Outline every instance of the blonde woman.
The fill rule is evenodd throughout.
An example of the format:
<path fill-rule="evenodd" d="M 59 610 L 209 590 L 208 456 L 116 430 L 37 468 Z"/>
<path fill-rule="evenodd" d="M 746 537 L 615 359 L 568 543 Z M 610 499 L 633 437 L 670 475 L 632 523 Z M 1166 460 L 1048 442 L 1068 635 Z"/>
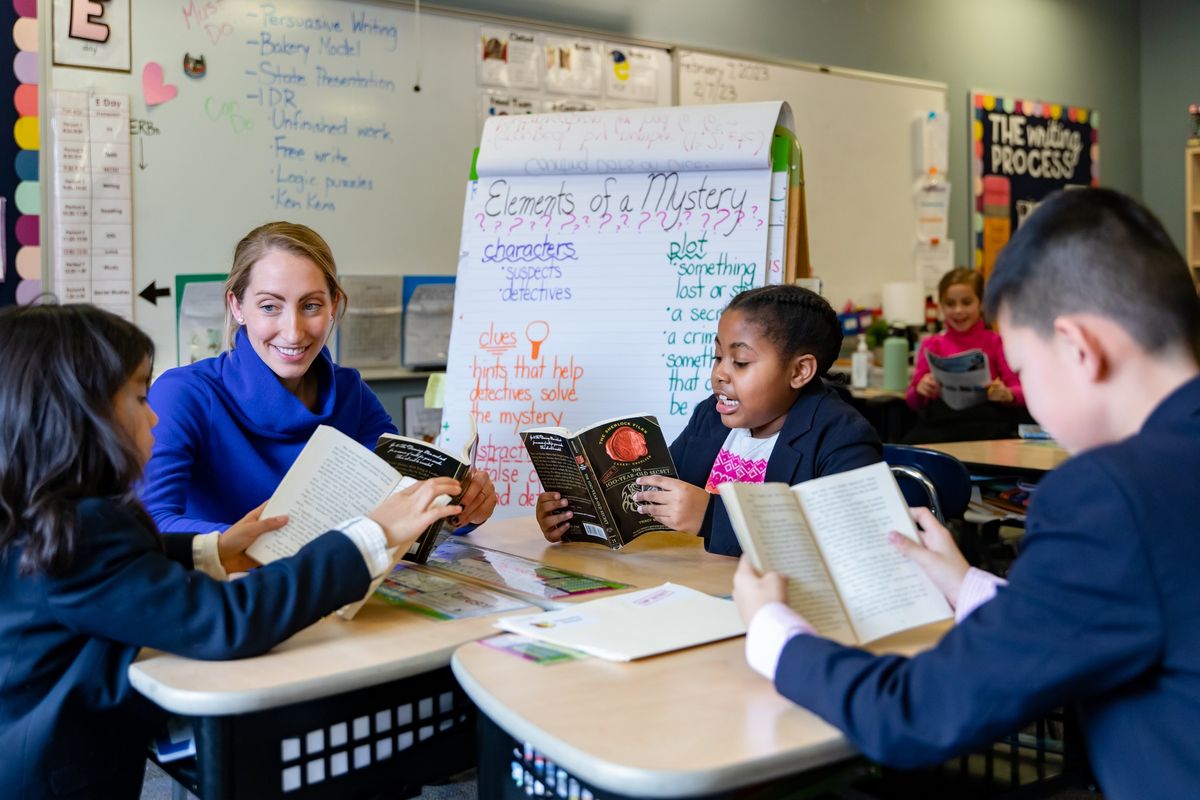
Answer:
<path fill-rule="evenodd" d="M 391 419 L 357 371 L 335 365 L 325 345 L 347 302 L 329 246 L 316 232 L 298 223 L 272 222 L 250 231 L 237 245 L 226 289 L 229 349 L 219 356 L 167 371 L 150 387 L 149 400 L 159 417 L 152 456 L 146 469 L 142 500 L 162 532 L 223 530 L 267 499 L 318 425 L 330 425 L 371 448 L 381 433 L 397 431 Z M 485 522 L 495 505 L 495 492 L 486 473 L 477 472 L 463 501 L 462 523 Z"/>

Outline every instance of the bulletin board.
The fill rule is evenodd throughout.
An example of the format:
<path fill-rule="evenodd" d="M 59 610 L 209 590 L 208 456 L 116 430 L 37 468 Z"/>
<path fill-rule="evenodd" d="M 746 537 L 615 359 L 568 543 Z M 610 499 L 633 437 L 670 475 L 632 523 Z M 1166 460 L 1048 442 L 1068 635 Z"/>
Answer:
<path fill-rule="evenodd" d="M 158 344 L 158 370 L 172 365 L 176 352 L 176 277 L 227 272 L 235 243 L 250 229 L 269 220 L 287 219 L 312 226 L 329 241 L 341 271 L 348 274 L 454 274 L 458 261 L 464 186 L 485 115 L 530 110 L 629 107 L 671 103 L 673 78 L 668 51 L 642 43 L 484 16 L 422 10 L 419 16 L 406 5 L 342 0 L 226 0 L 220 3 L 150 2 L 132 4 L 131 73 L 51 66 L 50 24 L 42 24 L 42 64 L 48 78 L 42 88 L 44 148 L 51 132 L 46 116 L 50 90 L 84 90 L 130 96 L 130 170 L 132 180 L 134 319 Z M 499 76 L 479 58 L 483 48 L 507 50 L 515 67 L 522 37 L 527 38 L 537 83 Z M 54 247 L 54 186 L 43 192 L 43 251 Z M 144 67 L 152 62 L 162 68 L 153 92 L 170 98 L 152 107 L 145 102 Z M 596 67 L 593 78 L 572 77 L 571 68 Z M 203 77 L 185 74 L 185 58 L 193 72 L 202 57 Z M 554 71 L 544 68 L 553 51 Z"/>

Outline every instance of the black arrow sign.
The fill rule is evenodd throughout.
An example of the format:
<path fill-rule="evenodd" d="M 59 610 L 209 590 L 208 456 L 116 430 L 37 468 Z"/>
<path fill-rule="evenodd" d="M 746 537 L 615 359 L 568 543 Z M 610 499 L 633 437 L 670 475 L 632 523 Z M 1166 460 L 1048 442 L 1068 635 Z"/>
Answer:
<path fill-rule="evenodd" d="M 139 293 L 140 297 L 156 305 L 158 297 L 166 297 L 170 296 L 170 288 L 157 289 L 155 280 L 153 281 Z"/>

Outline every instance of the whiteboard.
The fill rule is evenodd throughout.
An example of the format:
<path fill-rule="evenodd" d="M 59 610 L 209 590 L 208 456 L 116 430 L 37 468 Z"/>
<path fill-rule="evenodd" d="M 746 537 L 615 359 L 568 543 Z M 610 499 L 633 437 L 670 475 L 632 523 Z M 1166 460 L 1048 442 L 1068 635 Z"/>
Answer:
<path fill-rule="evenodd" d="M 915 121 L 926 111 L 945 111 L 946 85 L 818 66 L 760 62 L 702 52 L 678 51 L 678 99 L 681 105 L 784 100 L 792 107 L 796 135 L 803 153 L 810 254 L 814 275 L 824 279 L 823 295 L 838 309 L 849 299 L 865 306 L 878 306 L 884 281 L 915 280 L 916 221 L 912 190 L 916 179 Z M 950 174 L 950 180 L 964 190 L 967 176 Z"/>
<path fill-rule="evenodd" d="M 132 73 L 124 74 L 49 66 L 49 41 L 42 40 L 48 90 L 91 90 L 132 96 L 134 293 L 153 281 L 174 291 L 175 275 L 226 273 L 236 241 L 253 227 L 275 218 L 311 225 L 327 239 L 344 274 L 453 274 L 457 268 L 465 183 L 481 127 L 481 107 L 486 89 L 478 81 L 477 55 L 482 27 L 507 24 L 501 19 L 422 11 L 418 21 L 412 10 L 393 4 L 331 0 L 225 0 L 219 3 L 139 2 L 132 15 Z M 175 362 L 175 299 L 173 295 L 154 304 L 135 298 L 135 321 L 156 340 L 158 370 Z M 145 104 L 140 86 L 145 63 L 161 63 L 165 82 L 178 87 L 175 99 L 151 108 Z M 673 75 L 667 51 L 647 48 L 657 69 L 657 102 L 671 103 Z M 42 248 L 48 261 L 53 255 L 53 181 L 47 176 Z M 185 53 L 205 57 L 206 75 L 187 78 L 181 65 Z M 548 103 L 554 95 L 542 89 L 512 92 Z M 601 106 L 634 105 L 601 94 L 593 100 Z"/>

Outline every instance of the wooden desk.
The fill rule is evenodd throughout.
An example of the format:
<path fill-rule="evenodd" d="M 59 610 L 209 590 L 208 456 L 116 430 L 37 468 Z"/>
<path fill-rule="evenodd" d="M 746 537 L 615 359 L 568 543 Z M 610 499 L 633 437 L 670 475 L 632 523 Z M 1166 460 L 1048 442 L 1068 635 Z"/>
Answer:
<path fill-rule="evenodd" d="M 512 776 L 513 746 L 526 741 L 600 797 L 678 797 L 701 796 L 757 785 L 852 758 L 857 754 L 838 730 L 777 694 L 772 685 L 745 665 L 743 637 L 627 664 L 591 659 L 541 666 L 473 642 L 456 651 L 451 666 L 460 684 L 481 711 L 480 799 L 514 795 Z M 933 645 L 950 625 L 941 622 L 879 641 L 871 650 L 910 654 Z"/>
<path fill-rule="evenodd" d="M 557 567 L 631 585 L 635 588 L 647 588 L 669 581 L 687 586 L 717 596 L 728 596 L 732 591 L 732 577 L 737 565 L 736 559 L 704 552 L 702 538 L 691 534 L 667 532 L 645 534 L 617 551 L 600 544 L 572 542 L 550 543 L 545 540 L 532 516 L 491 521 L 459 540 L 533 560 Z M 576 597 L 574 601 L 594 600 L 598 595 L 589 594 Z"/>
<path fill-rule="evenodd" d="M 223 662 L 203 662 L 148 650 L 128 669 L 131 683 L 140 692 L 169 712 L 191 717 L 198 751 L 195 765 L 173 772 L 203 798 L 251 798 L 374 797 L 386 785 L 401 790 L 445 777 L 473 765 L 475 713 L 472 706 L 455 683 L 448 666 L 454 648 L 495 632 L 493 624 L 498 615 L 440 622 L 372 598 L 350 622 L 328 617 L 259 657 Z M 532 613 L 538 609 L 528 607 L 504 613 Z M 283 793 L 291 781 L 300 788 Z"/>
<path fill-rule="evenodd" d="M 955 457 L 970 469 L 986 472 L 995 472 L 999 469 L 1035 475 L 1040 475 L 1055 468 L 1067 460 L 1071 456 L 1051 441 L 1037 440 L 1010 439 L 1004 440 L 938 443 L 919 445 L 925 448 L 947 453 Z"/>

